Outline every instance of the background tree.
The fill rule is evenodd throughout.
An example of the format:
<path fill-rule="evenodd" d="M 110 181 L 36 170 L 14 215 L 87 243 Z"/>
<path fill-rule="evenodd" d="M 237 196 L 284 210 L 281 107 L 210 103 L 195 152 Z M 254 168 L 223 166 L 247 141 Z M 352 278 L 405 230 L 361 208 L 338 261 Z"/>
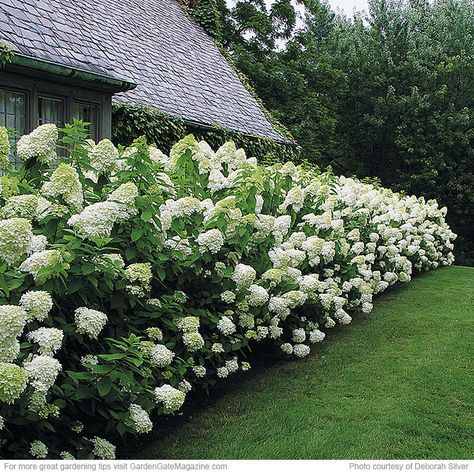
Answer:
<path fill-rule="evenodd" d="M 265 0 L 241 0 L 227 4 L 223 0 L 201 0 L 201 4 L 213 1 L 219 11 L 222 44 L 231 55 L 236 65 L 246 76 L 266 106 L 291 132 L 302 149 L 302 158 L 323 168 L 330 165 L 339 173 L 378 177 L 385 186 L 435 199 L 449 208 L 448 221 L 460 236 L 457 244 L 458 261 L 473 264 L 474 216 L 474 12 L 470 0 L 436 0 L 431 4 L 425 0 L 370 0 L 368 14 L 357 13 L 351 20 L 332 11 L 328 4 L 318 0 L 277 0 L 270 7 Z"/>

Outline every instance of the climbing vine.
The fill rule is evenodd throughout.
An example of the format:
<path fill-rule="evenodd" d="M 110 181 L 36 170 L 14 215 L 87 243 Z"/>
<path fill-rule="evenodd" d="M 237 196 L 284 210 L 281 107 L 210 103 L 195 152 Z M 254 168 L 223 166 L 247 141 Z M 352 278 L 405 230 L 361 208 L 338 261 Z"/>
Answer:
<path fill-rule="evenodd" d="M 5 67 L 5 65 L 11 62 L 13 57 L 13 52 L 12 48 L 8 45 L 4 43 L 0 43 L 0 69 L 4 67 Z"/>
<path fill-rule="evenodd" d="M 299 148 L 292 144 L 283 144 L 266 137 L 247 134 L 227 129 L 219 126 L 207 127 L 187 123 L 179 118 L 170 116 L 153 108 L 138 104 L 117 103 L 113 105 L 112 131 L 114 143 L 128 146 L 138 137 L 145 136 L 148 143 L 153 143 L 164 152 L 168 153 L 173 145 L 182 138 L 191 133 L 199 140 L 206 140 L 213 148 L 217 148 L 224 143 L 233 140 L 238 147 L 244 148 L 249 156 L 254 156 L 264 162 L 287 161 L 299 161 Z"/>

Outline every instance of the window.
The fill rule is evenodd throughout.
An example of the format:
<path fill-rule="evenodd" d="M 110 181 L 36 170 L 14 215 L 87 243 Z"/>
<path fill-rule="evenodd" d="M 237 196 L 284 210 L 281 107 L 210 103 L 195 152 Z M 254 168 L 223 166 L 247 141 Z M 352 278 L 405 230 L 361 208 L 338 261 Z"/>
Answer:
<path fill-rule="evenodd" d="M 48 123 L 53 123 L 60 128 L 64 126 L 64 100 L 62 99 L 42 96 L 38 97 L 38 125 L 42 125 Z"/>
<path fill-rule="evenodd" d="M 97 141 L 111 136 L 112 100 L 113 91 L 100 85 L 95 88 L 85 87 L 83 82 L 73 78 L 67 79 L 59 78 L 55 75 L 46 73 L 38 74 L 30 69 L 11 66 L 1 70 L 0 76 L 0 124 L 14 130 L 17 138 L 30 132 L 38 126 L 48 123 L 53 123 L 62 129 L 65 123 L 72 123 L 73 117 L 91 124 L 87 127 L 91 138 Z M 13 151 L 10 160 L 16 166 L 20 165 Z M 12 139 L 12 149 L 14 149 L 15 140 Z"/>
<path fill-rule="evenodd" d="M 17 92 L 10 90 L 6 90 L 0 89 L 0 125 L 16 130 L 16 137 L 12 137 L 11 147 L 14 151 L 16 139 L 27 131 L 26 124 L 26 107 L 27 101 L 26 94 L 21 92 Z M 16 165 L 19 163 L 14 152 L 11 152 L 10 161 Z"/>
<path fill-rule="evenodd" d="M 97 138 L 98 120 L 98 105 L 82 102 L 74 101 L 73 106 L 73 118 L 89 123 L 88 128 L 87 126 L 90 137 L 94 140 L 98 139 Z"/>

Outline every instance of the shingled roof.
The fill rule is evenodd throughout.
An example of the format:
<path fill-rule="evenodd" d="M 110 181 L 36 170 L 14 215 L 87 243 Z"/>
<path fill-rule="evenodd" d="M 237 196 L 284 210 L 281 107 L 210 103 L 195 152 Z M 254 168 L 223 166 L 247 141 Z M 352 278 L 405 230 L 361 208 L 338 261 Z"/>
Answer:
<path fill-rule="evenodd" d="M 176 0 L 0 0 L 0 40 L 12 46 L 17 53 L 37 59 L 50 61 L 70 67 L 119 79 L 126 79 L 137 84 L 137 88 L 116 95 L 114 100 L 145 104 L 192 122 L 210 125 L 218 124 L 239 131 L 268 137 L 281 141 L 286 141 L 271 125 L 254 99 L 242 84 L 237 75 L 204 30 L 187 17 Z"/>

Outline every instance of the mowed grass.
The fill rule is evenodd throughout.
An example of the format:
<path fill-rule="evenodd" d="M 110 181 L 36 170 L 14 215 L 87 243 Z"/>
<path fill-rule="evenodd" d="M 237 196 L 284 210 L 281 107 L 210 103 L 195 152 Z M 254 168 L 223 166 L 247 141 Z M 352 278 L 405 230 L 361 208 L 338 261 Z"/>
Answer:
<path fill-rule="evenodd" d="M 418 277 L 408 284 L 401 285 L 378 299 L 371 314 L 356 318 L 352 324 L 329 333 L 325 341 L 317 345 L 310 357 L 299 361 L 276 363 L 229 382 L 214 395 L 207 406 L 173 426 L 155 432 L 150 445 L 131 456 L 149 459 L 470 459 L 474 450 L 472 407 L 474 390 L 473 374 L 474 268 L 452 267 L 439 269 Z"/>

